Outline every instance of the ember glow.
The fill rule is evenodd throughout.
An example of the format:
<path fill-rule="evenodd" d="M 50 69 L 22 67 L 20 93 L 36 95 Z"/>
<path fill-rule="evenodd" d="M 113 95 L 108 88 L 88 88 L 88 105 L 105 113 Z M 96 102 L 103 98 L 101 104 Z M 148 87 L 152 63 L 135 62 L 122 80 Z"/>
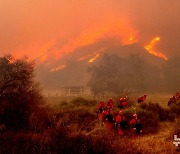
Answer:
<path fill-rule="evenodd" d="M 168 58 L 166 57 L 167 56 L 162 53 L 158 51 L 156 51 L 155 46 L 160 40 L 160 37 L 156 37 L 152 40 L 151 41 L 147 46 L 146 44 L 145 49 L 151 54 L 160 58 L 165 59 L 163 60 L 168 60 Z"/>
<path fill-rule="evenodd" d="M 132 36 L 130 36 L 129 41 L 133 41 L 134 37 Z"/>
<path fill-rule="evenodd" d="M 137 36 L 137 32 L 133 34 L 131 34 L 128 36 L 126 37 L 128 38 L 123 38 L 122 41 L 122 43 L 120 44 L 125 45 L 130 45 L 138 42 Z"/>
<path fill-rule="evenodd" d="M 101 55 L 98 53 L 94 56 L 96 57 L 94 57 L 88 61 L 88 63 L 92 63 Z"/>
<path fill-rule="evenodd" d="M 50 72 L 53 72 L 61 70 L 67 67 L 65 66 L 67 65 L 61 65 L 56 68 L 51 69 Z"/>

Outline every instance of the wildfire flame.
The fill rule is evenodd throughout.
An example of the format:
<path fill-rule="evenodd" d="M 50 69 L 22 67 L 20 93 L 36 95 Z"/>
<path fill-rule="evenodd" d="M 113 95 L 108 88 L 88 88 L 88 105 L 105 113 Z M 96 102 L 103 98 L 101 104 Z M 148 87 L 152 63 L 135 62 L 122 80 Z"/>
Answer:
<path fill-rule="evenodd" d="M 102 39 L 107 38 L 115 38 L 119 40 L 119 44 L 124 45 L 128 45 L 137 42 L 137 38 L 134 36 L 137 34 L 137 30 L 131 25 L 128 18 L 124 17 L 120 20 L 113 17 L 109 17 L 106 21 L 102 22 L 102 24 L 95 25 L 83 31 L 79 34 L 75 36 L 73 36 L 63 44 L 60 46 L 53 41 L 52 43 L 50 42 L 48 46 L 49 46 L 43 54 L 40 54 L 39 60 L 46 64 L 50 61 L 52 62 L 57 61 L 61 59 L 66 55 L 76 51 L 76 49 L 81 48 L 85 46 L 93 44 Z M 43 51 L 45 50 L 41 50 L 39 51 Z M 81 61 L 81 59 L 78 60 Z"/>
<path fill-rule="evenodd" d="M 97 51 L 92 53 L 93 54 L 89 54 L 78 59 L 78 61 L 81 61 L 86 59 L 95 55 L 96 57 L 98 53 L 99 54 L 103 52 L 106 48 L 102 48 L 98 50 Z M 89 59 L 89 61 L 90 61 L 90 60 Z"/>
<path fill-rule="evenodd" d="M 131 35 L 129 39 L 129 41 L 133 41 L 134 39 L 133 35 Z"/>
<path fill-rule="evenodd" d="M 48 41 L 44 44 L 45 43 L 29 46 L 25 52 L 26 53 L 33 53 L 33 57 L 36 57 L 37 61 L 41 63 L 45 64 L 48 68 L 52 72 L 64 69 L 67 65 L 62 65 L 56 68 L 51 69 L 54 62 L 61 59 L 62 58 L 71 53 L 74 52 L 79 51 L 75 49 L 77 49 L 93 44 L 104 38 L 115 38 L 117 39 L 119 44 L 122 45 L 128 45 L 139 42 L 138 41 L 138 33 L 139 31 L 132 26 L 128 21 L 128 19 L 123 21 L 119 20 L 108 19 L 108 20 L 97 26 L 97 25 L 92 26 L 91 28 L 81 32 L 81 33 L 64 42 L 59 46 L 57 40 L 55 39 Z M 160 37 L 155 37 L 146 45 L 143 44 L 144 48 L 151 54 L 158 57 L 163 59 L 165 60 L 169 59 L 164 54 L 156 50 L 155 45 L 160 41 Z M 101 49 L 97 51 L 84 56 L 77 59 L 78 61 L 87 60 L 89 64 L 90 63 L 94 62 L 100 55 L 103 51 L 101 53 Z M 17 51 L 17 52 L 20 56 L 22 51 Z M 33 51 L 38 51 L 34 53 Z"/>
<path fill-rule="evenodd" d="M 100 55 L 98 52 L 95 56 L 96 57 L 91 58 L 88 62 L 89 63 L 91 63 L 95 61 Z"/>
<path fill-rule="evenodd" d="M 50 72 L 53 72 L 61 70 L 67 67 L 65 66 L 67 65 L 61 65 L 56 68 L 51 69 Z"/>
<path fill-rule="evenodd" d="M 138 32 L 135 33 L 130 35 L 126 38 L 123 39 L 121 43 L 123 45 L 130 45 L 138 42 L 137 37 L 136 39 L 137 33 Z"/>
<path fill-rule="evenodd" d="M 156 37 L 152 40 L 151 41 L 147 46 L 146 44 L 145 49 L 151 54 L 156 56 L 165 60 L 168 60 L 168 58 L 166 57 L 167 56 L 162 53 L 155 50 L 154 47 L 160 40 L 160 37 Z"/>
<path fill-rule="evenodd" d="M 86 59 L 94 55 L 95 53 L 91 54 L 90 54 L 82 57 L 77 60 L 80 61 L 81 61 Z"/>

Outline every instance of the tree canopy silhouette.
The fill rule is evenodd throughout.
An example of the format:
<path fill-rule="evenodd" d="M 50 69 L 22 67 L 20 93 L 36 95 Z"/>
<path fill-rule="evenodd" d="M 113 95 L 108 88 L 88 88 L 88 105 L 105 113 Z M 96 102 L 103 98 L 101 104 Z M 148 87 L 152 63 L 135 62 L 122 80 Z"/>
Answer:
<path fill-rule="evenodd" d="M 88 84 L 90 86 L 91 90 L 94 94 L 100 93 L 102 94 L 106 92 L 112 92 L 116 94 L 117 94 L 125 90 L 130 90 L 128 89 L 135 90 L 142 90 L 144 87 L 146 78 L 145 77 L 145 73 L 144 62 L 142 58 L 138 55 L 129 55 L 129 57 L 123 58 L 118 56 L 114 54 L 110 55 L 105 54 L 102 58 L 99 64 L 90 68 L 89 69 L 90 72 L 92 76 Z"/>
<path fill-rule="evenodd" d="M 0 57 L 0 123 L 7 125 L 5 126 L 11 128 L 15 129 L 20 128 L 24 128 L 28 125 L 28 121 L 31 113 L 34 108 L 36 108 L 37 104 L 42 101 L 42 96 L 37 82 L 34 81 L 35 73 L 34 69 L 36 64 L 32 61 L 28 60 L 28 58 L 24 57 L 25 58 L 16 59 L 11 55 L 6 55 L 8 56 Z"/>

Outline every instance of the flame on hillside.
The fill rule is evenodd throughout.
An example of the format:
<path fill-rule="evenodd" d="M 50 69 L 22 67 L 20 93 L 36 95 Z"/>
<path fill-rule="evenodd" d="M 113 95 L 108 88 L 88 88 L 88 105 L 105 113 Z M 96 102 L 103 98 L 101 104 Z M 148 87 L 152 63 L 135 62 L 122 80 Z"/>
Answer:
<path fill-rule="evenodd" d="M 96 53 L 91 53 L 93 54 L 89 54 L 78 59 L 78 61 L 82 61 L 94 55 Z"/>
<path fill-rule="evenodd" d="M 122 45 L 130 45 L 138 42 L 137 36 L 137 32 L 133 34 L 131 34 L 126 38 L 124 38 L 121 42 Z"/>
<path fill-rule="evenodd" d="M 155 46 L 160 40 L 160 37 L 155 37 L 155 38 L 151 40 L 151 42 L 147 45 L 145 47 L 146 50 L 151 54 L 160 58 L 165 59 L 163 60 L 168 60 L 168 58 L 166 57 L 167 56 L 162 53 L 158 51 L 156 51 Z"/>
<path fill-rule="evenodd" d="M 96 57 L 91 58 L 88 62 L 88 63 L 92 63 L 101 55 L 98 53 L 94 56 Z"/>
<path fill-rule="evenodd" d="M 50 46 L 49 50 L 47 47 L 46 52 L 43 52 L 39 58 L 40 61 L 47 64 L 49 61 L 53 62 L 58 60 L 62 58 L 66 55 L 76 51 L 78 49 L 95 43 L 102 39 L 106 38 L 113 39 L 111 38 L 115 38 L 120 41 L 119 42 L 120 45 L 128 45 L 137 42 L 137 38 L 135 36 L 137 32 L 137 30 L 129 23 L 128 19 L 120 19 L 122 20 L 111 18 L 107 20 L 101 24 L 94 26 L 84 31 L 76 36 L 72 37 L 67 42 L 60 46 L 55 44 L 53 48 L 50 44 L 49 46 Z M 86 57 L 87 56 L 83 57 L 86 58 Z"/>
<path fill-rule="evenodd" d="M 98 50 L 97 51 L 92 53 L 93 54 L 89 54 L 85 56 L 79 58 L 78 61 L 82 61 L 89 58 L 90 57 L 94 56 L 94 57 L 98 54 L 102 53 L 106 48 L 102 48 Z M 91 59 L 92 59 L 92 58 L 91 57 Z"/>
<path fill-rule="evenodd" d="M 67 65 L 61 65 L 57 67 L 50 70 L 50 72 L 53 72 L 61 70 L 67 67 L 65 66 Z"/>

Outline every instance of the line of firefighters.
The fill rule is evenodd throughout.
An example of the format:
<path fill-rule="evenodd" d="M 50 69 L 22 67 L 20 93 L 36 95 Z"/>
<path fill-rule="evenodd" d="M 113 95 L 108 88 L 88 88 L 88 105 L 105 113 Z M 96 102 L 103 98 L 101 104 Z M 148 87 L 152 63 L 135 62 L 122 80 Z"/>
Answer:
<path fill-rule="evenodd" d="M 114 125 L 117 129 L 118 134 L 122 136 L 123 134 L 124 136 L 124 132 L 128 126 L 127 120 L 126 119 L 123 113 L 122 109 L 123 109 L 127 107 L 127 96 L 119 99 L 118 108 L 119 106 L 120 110 L 117 116 L 115 118 L 113 109 L 114 107 L 113 99 L 111 97 L 109 100 L 106 105 L 102 100 L 98 105 L 98 115 L 99 119 L 102 123 L 103 126 L 105 122 L 108 132 L 109 130 L 110 132 Z M 142 124 L 138 118 L 137 114 L 136 113 L 132 115 L 132 119 L 130 120 L 129 125 L 131 126 L 132 130 L 132 138 L 139 137 L 142 132 Z M 146 94 L 141 97 L 137 98 L 137 102 L 140 103 L 144 102 L 147 96 Z"/>
<path fill-rule="evenodd" d="M 110 132 L 114 125 L 117 129 L 118 134 L 122 136 L 123 134 L 124 136 L 124 132 L 128 126 L 129 124 L 130 125 L 132 134 L 132 138 L 139 137 L 142 132 L 142 124 L 138 117 L 136 113 L 132 115 L 132 119 L 130 121 L 128 125 L 128 123 L 123 113 L 123 109 L 127 107 L 127 97 L 128 96 L 120 98 L 120 99 L 118 103 L 118 108 L 119 106 L 120 110 L 117 116 L 115 118 L 113 109 L 114 107 L 113 99 L 111 97 L 109 100 L 106 105 L 102 100 L 98 105 L 98 111 L 97 111 L 99 119 L 102 123 L 103 126 L 105 122 L 108 132 L 109 130 Z M 168 104 L 169 105 L 173 104 L 171 103 L 176 103 L 179 99 L 180 101 L 180 96 L 179 92 L 176 92 L 175 96 L 172 96 L 169 101 Z M 147 95 L 145 93 L 144 95 L 138 98 L 137 99 L 137 103 L 141 104 L 142 103 L 146 100 Z"/>

